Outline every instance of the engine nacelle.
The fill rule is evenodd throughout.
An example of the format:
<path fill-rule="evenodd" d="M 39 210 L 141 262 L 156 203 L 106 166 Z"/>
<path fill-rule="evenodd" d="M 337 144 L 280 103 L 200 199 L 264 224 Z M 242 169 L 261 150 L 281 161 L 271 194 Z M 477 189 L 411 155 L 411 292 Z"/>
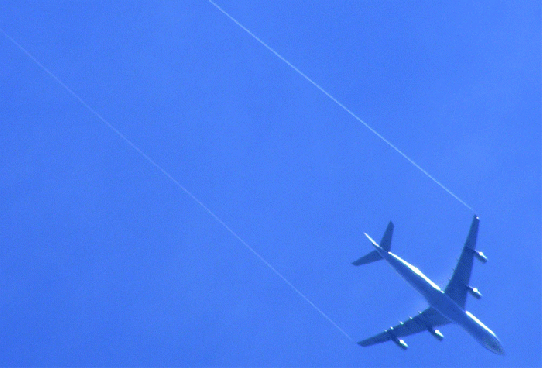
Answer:
<path fill-rule="evenodd" d="M 482 295 L 478 289 L 474 287 L 469 286 L 467 287 L 469 292 L 469 293 L 477 299 L 481 299 Z"/>
<path fill-rule="evenodd" d="M 474 251 L 474 256 L 481 262 L 485 264 L 488 260 L 486 256 L 480 251 Z"/>
<path fill-rule="evenodd" d="M 429 329 L 430 334 L 436 338 L 437 340 L 442 341 L 444 337 L 442 333 L 438 330 Z"/>
<path fill-rule="evenodd" d="M 408 348 L 408 344 L 403 340 L 396 338 L 393 339 L 393 340 L 395 344 L 399 347 L 404 350 L 407 350 Z"/>

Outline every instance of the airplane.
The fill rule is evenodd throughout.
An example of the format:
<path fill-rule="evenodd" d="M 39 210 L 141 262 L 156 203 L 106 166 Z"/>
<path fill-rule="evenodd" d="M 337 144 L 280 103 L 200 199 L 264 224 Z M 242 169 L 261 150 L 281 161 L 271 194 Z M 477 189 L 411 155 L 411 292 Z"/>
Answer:
<path fill-rule="evenodd" d="M 390 251 L 394 225 L 390 221 L 379 245 L 366 233 L 364 234 L 371 242 L 376 249 L 352 263 L 356 266 L 371 263 L 382 259 L 386 260 L 397 272 L 427 300 L 429 307 L 415 316 L 374 336 L 357 343 L 364 347 L 391 340 L 405 351 L 408 347 L 407 343 L 399 338 L 420 332 L 427 331 L 438 340 L 442 342 L 443 334 L 435 328 L 452 322 L 458 324 L 486 348 L 494 353 L 504 355 L 504 350 L 495 333 L 464 308 L 468 292 L 478 299 L 482 297 L 478 289 L 469 285 L 469 281 L 473 265 L 473 256 L 483 263 L 487 263 L 487 257 L 481 252 L 475 249 L 480 218 L 475 215 L 472 222 L 468 236 L 457 265 L 449 282 L 444 291 L 417 268 Z"/>

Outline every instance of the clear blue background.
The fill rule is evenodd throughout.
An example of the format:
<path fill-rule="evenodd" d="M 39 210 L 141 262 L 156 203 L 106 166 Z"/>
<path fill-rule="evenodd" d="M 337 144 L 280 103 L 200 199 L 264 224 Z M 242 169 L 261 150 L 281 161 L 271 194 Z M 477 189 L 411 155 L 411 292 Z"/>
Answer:
<path fill-rule="evenodd" d="M 390 343 L 363 349 L 351 341 L 290 288 L 199 205 L 122 140 L 3 35 L 0 44 L 0 365 L 47 366 L 78 365 L 179 366 L 541 366 L 541 2 L 464 1 L 442 4 L 432 1 L 332 1 L 221 1 L 225 9 L 474 208 L 481 219 L 478 247 L 490 258 L 486 265 L 475 262 L 472 283 L 485 295 L 480 301 L 469 298 L 466 307 L 499 335 L 507 356 L 492 355 L 457 326 L 444 326 L 442 343 L 425 333 L 406 338 L 411 348 L 405 352 Z M 356 341 L 373 335 L 426 307 L 425 301 L 383 262 L 357 268 L 349 263 L 371 250 L 363 231 L 379 239 L 390 219 L 396 226 L 392 249 L 444 287 L 465 240 L 473 214 L 205 0 L 155 2 L 16 1 L 0 3 L 0 27 L 198 198 Z"/>

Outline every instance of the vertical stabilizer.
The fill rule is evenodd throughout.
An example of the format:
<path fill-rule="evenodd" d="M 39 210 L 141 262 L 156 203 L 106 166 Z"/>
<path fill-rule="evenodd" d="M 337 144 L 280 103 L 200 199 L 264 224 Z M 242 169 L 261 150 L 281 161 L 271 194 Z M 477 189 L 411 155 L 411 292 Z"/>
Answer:
<path fill-rule="evenodd" d="M 391 250 L 391 242 L 394 229 L 394 224 L 390 221 L 384 234 L 379 244 L 381 248 L 387 252 Z"/>

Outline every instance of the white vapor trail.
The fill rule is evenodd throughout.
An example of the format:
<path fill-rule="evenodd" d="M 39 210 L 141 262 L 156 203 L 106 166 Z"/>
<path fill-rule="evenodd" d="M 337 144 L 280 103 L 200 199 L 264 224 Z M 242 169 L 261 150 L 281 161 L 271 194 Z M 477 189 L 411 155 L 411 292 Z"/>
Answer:
<path fill-rule="evenodd" d="M 313 85 L 355 119 L 362 124 L 385 143 L 389 146 L 430 179 L 463 205 L 473 212 L 475 212 L 473 208 L 460 198 L 424 169 L 420 166 L 397 147 L 380 134 L 376 130 L 366 123 L 354 113 L 329 93 L 281 55 L 271 47 L 268 45 L 232 16 L 211 0 L 207 0 L 227 17 L 243 30 L 290 67 L 296 72 Z"/>
<path fill-rule="evenodd" d="M 204 209 L 213 218 L 272 271 L 276 275 L 283 281 L 298 295 L 303 299 L 336 328 L 347 338 L 351 341 L 354 341 L 346 332 L 294 285 L 281 273 L 275 268 L 260 254 L 235 232 L 209 208 L 187 189 L 167 171 L 149 156 L 144 152 L 125 135 L 109 122 L 79 96 L 52 72 L 39 61 L 28 51 L 0 27 L 0 32 L 12 43 L 61 86 L 73 97 L 110 129 L 120 138 L 159 171 L 163 174 L 181 190 L 185 193 Z"/>

